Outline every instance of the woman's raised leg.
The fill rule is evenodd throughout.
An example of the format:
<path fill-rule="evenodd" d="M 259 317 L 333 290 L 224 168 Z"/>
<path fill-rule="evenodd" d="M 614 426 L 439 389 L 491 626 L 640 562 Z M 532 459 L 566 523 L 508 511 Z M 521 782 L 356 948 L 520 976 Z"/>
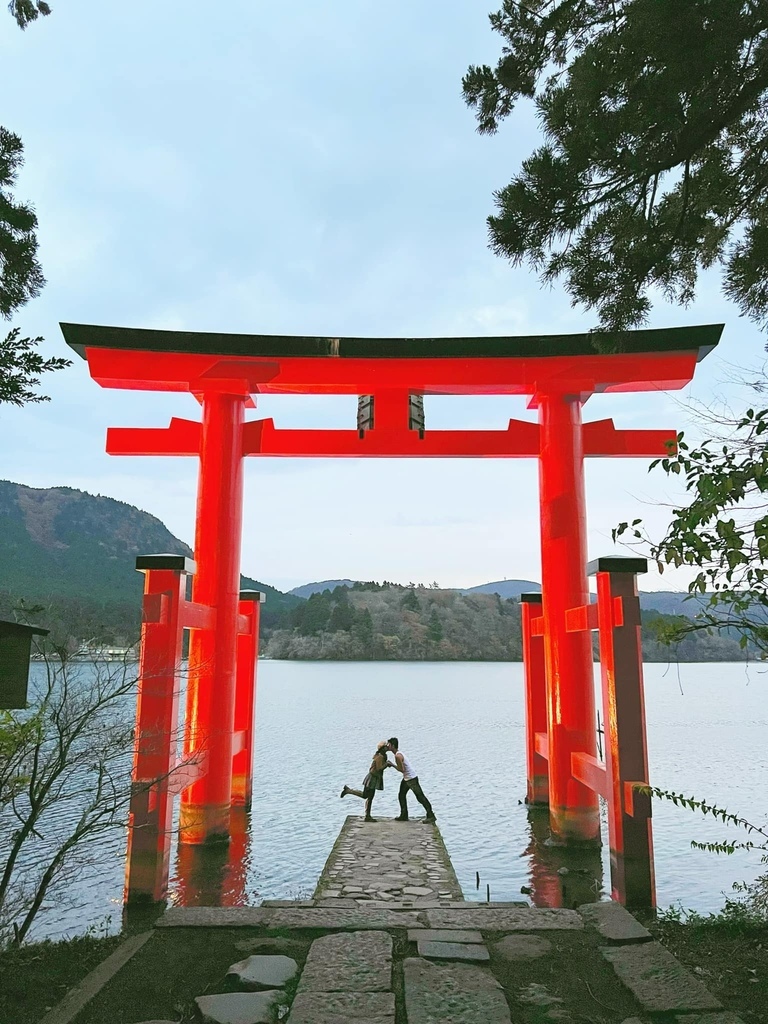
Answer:
<path fill-rule="evenodd" d="M 342 789 L 341 797 L 348 795 L 353 795 L 358 797 L 362 799 L 366 799 L 364 791 L 354 789 L 345 785 L 343 791 Z"/>

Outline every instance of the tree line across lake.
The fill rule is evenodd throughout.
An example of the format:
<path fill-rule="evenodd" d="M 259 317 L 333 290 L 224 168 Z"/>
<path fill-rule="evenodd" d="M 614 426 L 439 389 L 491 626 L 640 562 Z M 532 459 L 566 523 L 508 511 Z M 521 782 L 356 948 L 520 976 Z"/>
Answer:
<path fill-rule="evenodd" d="M 468 594 L 431 587 L 407 587 L 387 582 L 368 582 L 312 594 L 307 601 L 282 614 L 281 620 L 262 632 L 262 654 L 276 659 L 375 660 L 455 660 L 522 661 L 521 617 L 518 602 L 492 594 Z M 690 632 L 677 642 L 666 642 L 687 619 L 646 610 L 643 614 L 643 654 L 646 661 L 737 661 L 746 657 L 736 638 L 720 633 Z"/>
<path fill-rule="evenodd" d="M 306 600 L 284 595 L 285 601 L 262 604 L 260 654 L 274 659 L 323 660 L 427 660 L 522 661 L 522 641 L 519 602 L 484 593 L 464 594 L 431 586 L 407 586 L 386 582 L 359 582 L 350 587 L 340 586 L 313 594 Z M 124 647 L 134 645 L 139 638 L 141 599 L 108 602 L 82 597 L 60 595 L 26 602 L 7 590 L 0 590 L 0 618 L 30 620 L 51 630 L 48 646 L 73 652 L 86 640 Z M 736 636 L 714 630 L 691 630 L 691 619 L 649 610 L 642 611 L 644 660 L 648 661 L 739 661 L 747 657 Z"/>

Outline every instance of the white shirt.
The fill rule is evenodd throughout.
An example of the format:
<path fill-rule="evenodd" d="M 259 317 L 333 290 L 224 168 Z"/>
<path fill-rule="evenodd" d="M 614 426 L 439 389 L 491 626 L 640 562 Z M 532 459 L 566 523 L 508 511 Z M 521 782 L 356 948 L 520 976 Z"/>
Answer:
<path fill-rule="evenodd" d="M 399 751 L 400 756 L 402 757 L 403 779 L 407 781 L 417 777 L 417 773 L 409 761 L 403 753 Z"/>

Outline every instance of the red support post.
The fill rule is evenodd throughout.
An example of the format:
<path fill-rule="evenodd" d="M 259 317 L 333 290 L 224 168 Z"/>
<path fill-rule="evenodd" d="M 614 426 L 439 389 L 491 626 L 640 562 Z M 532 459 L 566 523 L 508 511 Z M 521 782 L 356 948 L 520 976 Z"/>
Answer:
<path fill-rule="evenodd" d="M 527 795 L 526 802 L 530 805 L 547 805 L 549 800 L 549 772 L 547 759 L 536 748 L 536 733 L 547 733 L 547 707 L 546 680 L 543 637 L 540 632 L 533 632 L 532 621 L 541 617 L 542 594 L 538 593 L 524 593 L 520 596 L 525 693 Z"/>
<path fill-rule="evenodd" d="M 586 570 L 586 521 L 581 406 L 580 396 L 546 391 L 536 395 L 541 430 L 539 464 L 544 641 L 548 703 L 549 801 L 552 835 L 561 842 L 601 842 L 597 795 L 571 774 L 571 757 L 574 752 L 596 753 L 595 714 L 592 649 L 589 633 L 567 631 L 566 611 L 589 603 Z"/>
<path fill-rule="evenodd" d="M 242 436 L 246 395 L 206 390 L 201 397 L 203 411 L 195 545 L 196 573 L 193 586 L 193 602 L 215 609 L 215 628 L 196 628 L 191 631 L 184 753 L 186 759 L 205 753 L 208 758 L 208 773 L 181 795 L 180 842 L 199 843 L 214 840 L 228 840 L 231 799 L 234 719 L 235 705 L 243 477 Z"/>
<path fill-rule="evenodd" d="M 633 792 L 632 783 L 648 784 L 648 767 L 641 639 L 641 619 L 635 574 L 647 571 L 645 558 L 607 558 L 591 562 L 587 570 L 597 578 L 601 670 L 606 742 L 606 780 L 612 887 L 613 898 L 630 908 L 650 908 L 655 906 L 655 879 L 650 798 Z"/>
<path fill-rule="evenodd" d="M 389 389 L 374 391 L 373 398 L 373 429 L 383 431 L 397 431 L 407 435 L 409 422 L 410 394 L 407 389 L 393 390 Z"/>
<path fill-rule="evenodd" d="M 263 592 L 249 590 L 239 592 L 239 617 L 247 621 L 247 628 L 238 632 L 237 643 L 237 669 L 234 731 L 241 748 L 233 755 L 232 776 L 232 793 L 231 798 L 233 806 L 244 806 L 247 811 L 251 809 L 253 784 L 253 763 L 255 724 L 255 705 L 257 677 L 260 607 L 266 596 Z"/>
<path fill-rule="evenodd" d="M 160 901 L 164 898 L 168 882 L 174 795 L 170 777 L 176 765 L 179 719 L 178 712 L 183 628 L 179 611 L 185 597 L 187 574 L 195 571 L 191 559 L 175 555 L 155 555 L 137 557 L 136 568 L 145 573 L 142 632 L 140 654 L 134 756 L 130 805 L 124 900 L 128 903 L 144 900 Z"/>

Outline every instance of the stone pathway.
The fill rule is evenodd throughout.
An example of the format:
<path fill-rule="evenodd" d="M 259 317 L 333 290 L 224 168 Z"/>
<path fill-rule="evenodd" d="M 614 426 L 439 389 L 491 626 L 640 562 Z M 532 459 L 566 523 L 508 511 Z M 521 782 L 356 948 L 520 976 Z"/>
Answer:
<path fill-rule="evenodd" d="M 156 924 L 160 929 L 222 929 L 233 952 L 259 951 L 229 965 L 225 979 L 194 999 L 197 1018 L 206 1024 L 260 1024 L 277 1020 L 290 1024 L 517 1024 L 662 1024 L 748 1024 L 741 1017 L 725 1009 L 694 974 L 687 970 L 624 908 L 613 902 L 586 905 L 577 909 L 538 909 L 522 904 L 464 902 L 438 830 L 434 825 L 348 818 L 332 851 L 311 901 L 267 901 L 259 908 L 170 908 Z M 231 929 L 242 929 L 242 939 L 232 940 Z"/>
<path fill-rule="evenodd" d="M 395 997 L 392 990 L 392 938 L 387 932 L 367 931 L 325 936 L 313 941 L 289 1016 L 289 1024 L 353 1024 L 359 1020 L 369 1024 L 395 1024 Z"/>
<path fill-rule="evenodd" d="M 449 905 L 451 901 L 462 900 L 462 892 L 437 826 L 417 819 L 402 823 L 389 818 L 366 823 L 362 817 L 348 816 L 318 882 L 314 898 L 322 901 L 322 905 L 353 906 L 369 901 L 411 907 Z"/>
<path fill-rule="evenodd" d="M 742 1018 L 723 1009 L 719 1001 L 621 906 L 611 902 L 583 906 L 577 910 L 539 909 L 512 904 L 479 904 L 456 900 L 436 901 L 415 893 L 416 907 L 411 899 L 384 904 L 364 897 L 330 897 L 260 908 L 176 908 L 166 912 L 162 927 L 262 925 L 268 929 L 321 929 L 331 932 L 312 941 L 286 1024 L 402 1024 L 407 1017 L 408 1024 L 517 1024 L 558 1022 L 573 1024 L 596 1019 L 614 1024 L 651 1024 L 660 1020 L 682 1024 L 745 1024 Z M 271 1019 L 284 1000 L 281 990 L 201 997 L 196 1001 L 202 1020 L 218 1024 L 253 1024 Z M 229 968 L 248 988 L 281 982 L 294 963 L 284 956 L 250 958 Z M 591 1001 L 605 1008 L 618 1003 L 637 1010 L 606 1016 L 581 995 L 575 1004 L 571 993 L 559 987 L 558 972 L 567 970 L 571 954 L 580 950 L 591 966 L 583 968 Z M 414 845 L 398 841 L 398 848 L 428 861 L 418 834 Z M 328 864 L 350 874 L 360 868 L 332 855 Z M 602 999 L 591 990 L 601 969 L 603 981 Z M 395 957 L 393 938 L 399 934 L 408 942 Z M 354 908 L 331 903 L 350 898 Z M 540 972 L 554 960 L 558 969 Z"/>

